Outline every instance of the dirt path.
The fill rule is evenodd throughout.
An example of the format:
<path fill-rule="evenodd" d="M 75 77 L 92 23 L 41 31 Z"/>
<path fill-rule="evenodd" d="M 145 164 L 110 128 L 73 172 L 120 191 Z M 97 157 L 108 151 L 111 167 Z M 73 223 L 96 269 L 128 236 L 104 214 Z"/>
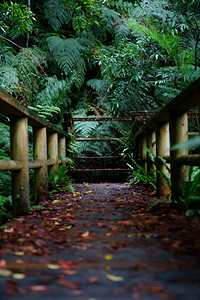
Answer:
<path fill-rule="evenodd" d="M 200 300 L 200 222 L 171 209 L 167 203 L 161 204 L 146 212 L 148 205 L 158 199 L 153 195 L 152 191 L 136 186 L 132 188 L 125 184 L 103 183 L 101 184 L 75 184 L 75 195 L 56 194 L 46 203 L 41 203 L 42 208 L 36 208 L 30 215 L 11 220 L 0 231 L 0 299 L 30 300 L 73 299 L 83 300 L 126 299 L 173 299 Z"/>

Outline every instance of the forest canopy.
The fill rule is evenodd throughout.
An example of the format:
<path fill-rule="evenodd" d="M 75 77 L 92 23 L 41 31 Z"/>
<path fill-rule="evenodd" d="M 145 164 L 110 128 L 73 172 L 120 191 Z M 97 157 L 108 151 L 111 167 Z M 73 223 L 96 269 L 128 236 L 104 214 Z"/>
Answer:
<path fill-rule="evenodd" d="M 96 0 L 41 0 L 29 1 L 4 1 L 0 6 L 0 87 L 12 94 L 21 102 L 27 105 L 35 107 L 39 105 L 59 107 L 65 113 L 71 111 L 77 114 L 89 115 L 94 114 L 117 116 L 128 116 L 131 110 L 152 109 L 159 109 L 167 102 L 179 93 L 200 75 L 200 4 L 198 0 L 189 1 L 183 0 L 148 0 L 138 1 L 106 0 L 102 1 Z M 62 116 L 51 118 L 51 122 L 62 123 Z"/>

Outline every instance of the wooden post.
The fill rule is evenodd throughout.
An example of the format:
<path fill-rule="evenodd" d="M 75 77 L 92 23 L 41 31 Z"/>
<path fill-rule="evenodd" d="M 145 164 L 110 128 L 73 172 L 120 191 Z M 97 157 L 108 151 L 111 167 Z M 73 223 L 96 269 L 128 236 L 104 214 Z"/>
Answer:
<path fill-rule="evenodd" d="M 156 156 L 156 134 L 155 130 L 151 130 L 147 132 L 147 146 L 150 151 L 151 151 L 155 158 Z M 149 155 L 146 156 L 148 156 L 147 167 L 147 172 L 148 174 L 151 170 L 155 170 L 155 168 L 156 168 L 154 163 L 150 160 Z"/>
<path fill-rule="evenodd" d="M 147 135 L 145 134 L 142 135 L 141 144 L 141 156 L 142 162 L 141 164 L 142 166 L 145 170 L 147 173 L 147 161 L 143 161 L 143 159 L 147 159 L 147 151 L 145 147 L 147 146 Z"/>
<path fill-rule="evenodd" d="M 159 172 L 158 171 L 156 181 L 157 191 L 157 195 L 160 197 L 166 197 L 169 195 L 170 191 L 169 187 L 164 178 L 161 174 L 162 173 L 167 177 L 169 177 L 169 173 L 166 167 L 159 158 L 159 157 L 168 156 L 169 154 L 169 123 L 163 122 L 159 122 L 157 123 L 156 134 L 156 152 L 157 162 L 156 167 Z"/>
<path fill-rule="evenodd" d="M 15 217 L 21 214 L 30 212 L 29 187 L 29 178 L 28 155 L 28 118 L 24 117 L 22 118 L 16 118 L 11 120 L 11 128 L 10 132 L 11 146 L 11 159 L 14 160 L 20 161 L 22 165 L 22 170 L 12 171 L 12 192 L 13 212 L 13 216 Z"/>
<path fill-rule="evenodd" d="M 50 159 L 54 159 L 54 165 L 49 167 L 49 172 L 51 172 L 55 173 L 58 169 L 58 133 L 50 133 L 48 137 L 48 158 Z"/>
<path fill-rule="evenodd" d="M 58 143 L 58 157 L 62 159 L 62 158 L 66 158 L 66 138 L 64 137 L 60 137 Z M 66 163 L 63 159 L 62 164 L 64 166 L 66 166 Z"/>
<path fill-rule="evenodd" d="M 35 197 L 38 201 L 39 202 L 48 200 L 48 179 L 47 158 L 47 131 L 46 127 L 41 127 L 43 128 L 34 128 L 34 138 L 33 142 L 34 154 L 34 160 L 40 160 L 43 162 L 43 166 L 39 169 L 35 169 Z"/>
<path fill-rule="evenodd" d="M 176 150 L 172 150 L 170 151 L 171 159 L 171 173 L 172 195 L 172 200 L 179 200 L 179 197 L 183 195 L 183 184 L 182 186 L 183 181 L 187 181 L 188 179 L 188 167 L 186 166 L 181 166 L 177 164 L 176 159 L 179 155 L 187 155 L 188 151 L 187 147 L 181 147 Z M 171 147 L 172 147 L 177 144 L 188 141 L 188 123 L 187 112 L 181 111 L 176 111 L 178 110 L 170 112 L 170 143 Z"/>

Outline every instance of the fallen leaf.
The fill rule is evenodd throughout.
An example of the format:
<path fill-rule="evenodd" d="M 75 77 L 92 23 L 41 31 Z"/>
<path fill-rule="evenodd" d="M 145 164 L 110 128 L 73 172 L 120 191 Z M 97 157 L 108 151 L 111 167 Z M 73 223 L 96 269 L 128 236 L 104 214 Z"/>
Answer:
<path fill-rule="evenodd" d="M 14 253 L 15 255 L 20 256 L 24 256 L 24 252 L 22 251 L 18 251 Z"/>
<path fill-rule="evenodd" d="M 65 204 L 63 201 L 59 200 L 55 200 L 54 199 L 53 204 Z"/>
<path fill-rule="evenodd" d="M 11 271 L 7 269 L 0 269 L 0 276 L 7 277 L 11 276 L 12 275 L 12 271 Z"/>
<path fill-rule="evenodd" d="M 12 228 L 6 228 L 5 227 L 4 232 L 9 233 L 13 233 L 14 231 L 14 229 Z"/>
<path fill-rule="evenodd" d="M 61 268 L 60 265 L 52 264 L 47 264 L 47 266 L 49 269 L 56 270 Z"/>
<path fill-rule="evenodd" d="M 1 261 L 0 259 L 0 268 L 2 268 L 6 267 L 6 262 L 3 258 Z"/>
<path fill-rule="evenodd" d="M 120 276 L 110 275 L 112 274 L 106 274 L 106 278 L 112 281 L 114 281 L 119 282 L 124 280 L 124 278 Z"/>
<path fill-rule="evenodd" d="M 64 269 L 66 270 L 62 270 L 62 274 L 69 275 L 74 275 L 78 272 L 74 270 L 70 270 Z"/>
<path fill-rule="evenodd" d="M 107 260 L 112 260 L 113 259 L 113 255 L 112 254 L 108 254 L 103 257 Z"/>
<path fill-rule="evenodd" d="M 20 284 L 18 282 L 10 280 L 7 280 L 6 283 L 7 286 L 17 286 Z"/>
<path fill-rule="evenodd" d="M 87 279 L 88 283 L 94 283 L 99 281 L 100 279 L 100 277 L 98 276 L 94 276 L 89 278 L 88 277 L 88 281 Z"/>
<path fill-rule="evenodd" d="M 94 193 L 93 192 L 91 189 L 90 191 L 86 191 L 85 193 L 86 195 Z"/>
<path fill-rule="evenodd" d="M 60 265 L 61 268 L 66 269 L 73 269 L 73 266 L 71 262 L 62 262 Z"/>
<path fill-rule="evenodd" d="M 63 280 L 60 280 L 59 283 L 62 287 L 63 286 L 73 289 L 79 289 L 79 284 L 78 283 L 74 283 Z"/>
<path fill-rule="evenodd" d="M 85 238 L 89 236 L 89 231 L 87 231 L 80 236 Z"/>
<path fill-rule="evenodd" d="M 41 285 L 35 285 L 37 286 L 33 286 L 29 287 L 29 290 L 37 292 L 46 291 L 47 290 L 47 286 Z"/>
<path fill-rule="evenodd" d="M 16 279 L 20 280 L 25 278 L 25 274 L 21 273 L 13 273 L 12 276 L 15 280 Z"/>

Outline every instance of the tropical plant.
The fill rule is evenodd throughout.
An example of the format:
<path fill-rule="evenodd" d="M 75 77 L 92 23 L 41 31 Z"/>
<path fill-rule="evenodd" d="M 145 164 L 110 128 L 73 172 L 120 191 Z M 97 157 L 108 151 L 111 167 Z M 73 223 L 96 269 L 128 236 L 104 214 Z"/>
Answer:
<path fill-rule="evenodd" d="M 28 32 L 31 32 L 33 28 L 34 16 L 34 14 L 28 9 L 27 5 L 25 5 L 21 3 L 12 2 L 9 4 L 8 2 L 4 1 L 5 2 L 0 4 L 0 34 L 14 40 L 18 38 Z"/>
<path fill-rule="evenodd" d="M 13 197 L 9 196 L 8 197 L 0 195 L 0 225 L 5 223 L 6 222 L 8 218 L 12 218 L 12 198 Z"/>
<path fill-rule="evenodd" d="M 200 168 L 198 167 L 190 167 L 189 175 L 189 179 L 187 182 L 183 182 L 183 184 L 184 190 L 183 195 L 180 199 L 185 205 L 187 211 L 191 211 L 193 208 L 193 210 L 198 209 L 200 210 Z"/>
<path fill-rule="evenodd" d="M 4 60 L 0 64 L 0 87 L 6 91 L 13 94 L 17 97 L 20 102 L 25 103 L 29 103 L 33 101 L 35 94 L 39 87 L 39 82 L 43 76 L 47 76 L 44 70 L 44 66 L 46 65 L 44 53 L 41 50 L 34 46 L 33 48 L 20 48 L 20 50 L 15 56 L 13 53 L 9 53 L 12 48 L 4 46 Z"/>
<path fill-rule="evenodd" d="M 75 192 L 74 191 L 72 184 L 72 180 L 71 177 L 67 175 L 67 173 L 69 169 L 69 167 L 63 166 L 61 166 L 57 172 L 53 173 L 53 172 L 49 174 L 48 180 L 50 193 L 52 193 L 59 192 L 64 190 L 71 193 L 71 192 Z"/>
<path fill-rule="evenodd" d="M 128 178 L 130 183 L 133 184 L 133 183 L 136 184 L 138 183 L 147 184 L 151 185 L 155 190 L 157 189 L 156 186 L 156 180 L 154 174 L 147 174 L 145 168 L 139 165 L 134 158 L 129 155 L 129 158 L 132 164 L 127 163 L 130 169 L 132 174 L 128 176 L 130 177 Z"/>

